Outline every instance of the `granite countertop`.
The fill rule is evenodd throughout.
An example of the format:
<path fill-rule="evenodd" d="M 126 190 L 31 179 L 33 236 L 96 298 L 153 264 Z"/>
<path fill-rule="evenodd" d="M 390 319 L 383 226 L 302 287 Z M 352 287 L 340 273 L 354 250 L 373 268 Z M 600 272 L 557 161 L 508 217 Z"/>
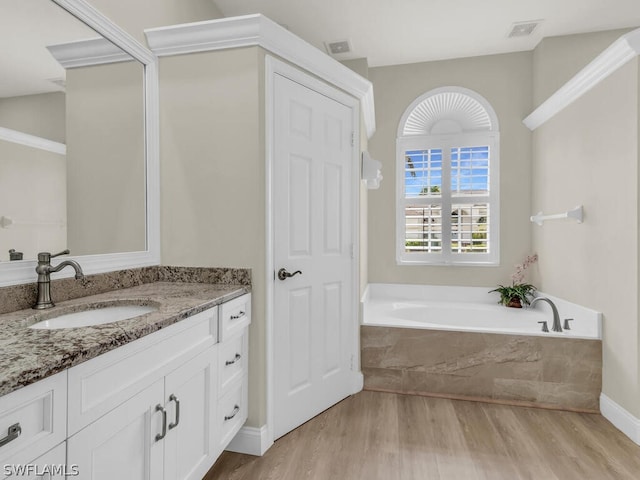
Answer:
<path fill-rule="evenodd" d="M 250 291 L 250 287 L 241 285 L 168 282 L 154 282 L 60 302 L 53 308 L 42 311 L 26 309 L 0 315 L 0 395 L 6 394 L 128 343 L 212 307 L 237 297 Z M 90 303 L 113 304 L 141 304 L 158 306 L 158 310 L 134 318 L 97 326 L 51 330 L 32 329 L 28 327 L 40 321 L 62 314 L 85 310 Z"/>

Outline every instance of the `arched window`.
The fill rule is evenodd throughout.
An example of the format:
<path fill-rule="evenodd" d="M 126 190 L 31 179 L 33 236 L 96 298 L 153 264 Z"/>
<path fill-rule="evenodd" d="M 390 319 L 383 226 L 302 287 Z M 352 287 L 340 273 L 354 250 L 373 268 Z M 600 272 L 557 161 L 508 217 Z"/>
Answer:
<path fill-rule="evenodd" d="M 399 124 L 397 139 L 397 259 L 399 264 L 461 264 L 494 265 L 499 263 L 499 128 L 496 114 L 490 104 L 476 92 L 458 87 L 445 87 L 430 91 L 419 97 L 407 108 Z"/>

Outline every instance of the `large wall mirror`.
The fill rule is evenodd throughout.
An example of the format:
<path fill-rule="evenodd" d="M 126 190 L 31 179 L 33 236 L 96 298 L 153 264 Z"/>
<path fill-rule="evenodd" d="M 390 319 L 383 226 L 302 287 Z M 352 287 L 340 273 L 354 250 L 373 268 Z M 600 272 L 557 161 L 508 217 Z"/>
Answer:
<path fill-rule="evenodd" d="M 157 76 L 156 58 L 153 54 L 83 0 L 3 0 L 0 9 L 0 41 L 4 46 L 0 53 L 0 223 L 0 286 L 35 281 L 35 260 L 38 252 L 45 251 L 55 253 L 68 248 L 88 274 L 159 263 L 159 222 Z"/>

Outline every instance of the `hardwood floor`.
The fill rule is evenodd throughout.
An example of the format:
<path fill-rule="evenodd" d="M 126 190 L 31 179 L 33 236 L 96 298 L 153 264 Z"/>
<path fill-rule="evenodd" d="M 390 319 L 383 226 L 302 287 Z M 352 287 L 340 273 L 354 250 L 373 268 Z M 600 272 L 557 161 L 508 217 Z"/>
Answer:
<path fill-rule="evenodd" d="M 280 439 L 261 457 L 224 452 L 204 480 L 432 480 L 579 480 L 640 479 L 640 448 L 599 415 L 574 413 L 453 400 L 364 391 L 341 402 Z"/>

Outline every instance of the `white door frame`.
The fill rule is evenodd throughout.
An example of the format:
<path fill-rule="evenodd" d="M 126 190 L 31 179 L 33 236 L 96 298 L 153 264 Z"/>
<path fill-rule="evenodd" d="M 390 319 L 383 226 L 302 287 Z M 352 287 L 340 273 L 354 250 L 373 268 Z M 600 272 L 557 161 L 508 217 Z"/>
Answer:
<path fill-rule="evenodd" d="M 266 348 L 267 400 L 266 404 L 267 414 L 267 445 L 262 446 L 265 451 L 274 441 L 274 350 L 274 295 L 275 279 L 273 218 L 274 220 L 273 183 L 274 145 L 273 137 L 274 131 L 274 75 L 280 75 L 343 104 L 351 109 L 353 126 L 352 159 L 351 163 L 352 173 L 351 209 L 352 221 L 351 233 L 353 257 L 352 270 L 352 307 L 351 351 L 353 380 L 352 394 L 363 389 L 363 378 L 360 367 L 359 314 L 359 270 L 360 264 L 359 253 L 359 190 L 360 170 L 359 166 L 360 122 L 359 101 L 353 97 L 296 68 L 269 55 L 265 57 L 265 141 L 266 153 L 265 172 L 266 264 L 265 300 Z"/>

